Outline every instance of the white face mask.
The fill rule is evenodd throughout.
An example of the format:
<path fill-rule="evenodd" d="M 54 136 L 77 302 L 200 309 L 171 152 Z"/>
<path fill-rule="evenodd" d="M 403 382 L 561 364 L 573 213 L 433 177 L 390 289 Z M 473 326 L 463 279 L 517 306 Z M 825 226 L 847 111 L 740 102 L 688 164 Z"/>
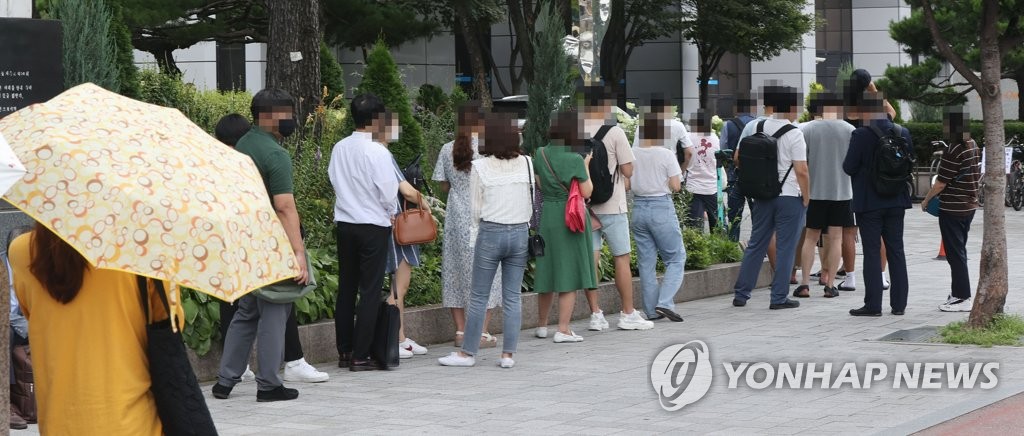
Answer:
<path fill-rule="evenodd" d="M 392 143 L 397 142 L 399 139 L 401 128 L 397 125 L 393 125 L 386 130 L 387 134 L 387 142 Z"/>

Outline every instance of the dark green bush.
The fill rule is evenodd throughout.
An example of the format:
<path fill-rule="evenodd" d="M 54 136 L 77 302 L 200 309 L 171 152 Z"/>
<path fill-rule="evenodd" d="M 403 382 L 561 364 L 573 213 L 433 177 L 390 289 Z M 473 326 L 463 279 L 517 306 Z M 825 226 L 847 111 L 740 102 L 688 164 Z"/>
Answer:
<path fill-rule="evenodd" d="M 320 53 L 320 68 L 322 87 L 327 88 L 327 94 L 324 100 L 326 106 L 332 107 L 345 106 L 339 102 L 344 98 L 346 87 L 345 89 L 344 73 L 342 68 L 330 50 L 325 43 L 321 42 Z"/>
<path fill-rule="evenodd" d="M 421 109 L 432 113 L 437 114 L 449 108 L 450 100 L 441 88 L 435 85 L 429 84 L 423 84 L 419 89 L 416 99 L 416 103 Z"/>
<path fill-rule="evenodd" d="M 50 5 L 49 12 L 53 18 L 62 21 L 64 85 L 68 88 L 90 82 L 113 92 L 119 92 L 120 88 L 117 43 L 112 36 L 112 13 L 106 2 L 99 0 L 57 0 Z"/>

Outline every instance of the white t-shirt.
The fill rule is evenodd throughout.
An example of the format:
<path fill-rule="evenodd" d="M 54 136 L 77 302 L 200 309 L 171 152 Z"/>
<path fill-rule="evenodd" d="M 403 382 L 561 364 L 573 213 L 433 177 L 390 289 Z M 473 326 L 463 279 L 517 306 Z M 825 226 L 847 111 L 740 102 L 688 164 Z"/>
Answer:
<path fill-rule="evenodd" d="M 662 147 L 654 146 L 652 147 L 633 147 L 633 153 L 635 158 L 632 177 L 630 179 L 631 190 L 634 196 L 645 197 L 661 196 L 671 194 L 668 182 L 669 178 L 681 175 L 681 170 L 673 152 Z"/>
<path fill-rule="evenodd" d="M 681 141 L 683 149 L 688 148 L 693 146 L 689 133 L 686 127 L 682 122 L 675 118 L 668 119 L 670 130 L 669 137 L 663 140 L 662 146 L 674 152 L 677 142 Z M 634 135 L 633 145 L 634 149 L 640 146 L 641 135 L 639 122 Z"/>
<path fill-rule="evenodd" d="M 779 181 L 786 177 L 780 196 L 790 196 L 799 197 L 801 194 L 795 171 L 790 171 L 790 167 L 794 161 L 807 161 L 807 148 L 803 134 L 797 127 L 784 135 L 778 140 L 778 159 L 777 169 Z M 770 135 L 776 133 L 778 129 L 791 122 L 785 119 L 767 118 L 763 128 L 765 133 Z M 756 133 L 756 126 L 761 120 L 757 119 L 750 122 L 745 128 L 743 134 L 740 138 L 740 144 L 743 138 Z M 784 175 L 789 171 L 788 178 Z M 738 142 L 737 149 L 741 148 Z"/>
<path fill-rule="evenodd" d="M 713 132 L 705 134 L 705 133 L 690 133 L 690 139 L 694 146 L 694 152 L 687 168 L 686 189 L 691 193 L 703 195 L 712 195 L 718 193 L 718 174 L 715 153 L 720 150 L 719 138 Z"/>

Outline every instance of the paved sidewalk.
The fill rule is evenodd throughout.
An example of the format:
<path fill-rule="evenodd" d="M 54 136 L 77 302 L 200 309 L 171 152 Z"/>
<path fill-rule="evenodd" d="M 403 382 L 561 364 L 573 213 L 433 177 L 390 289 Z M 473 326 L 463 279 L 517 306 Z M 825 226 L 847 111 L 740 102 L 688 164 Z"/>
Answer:
<path fill-rule="evenodd" d="M 506 370 L 495 367 L 498 350 L 483 350 L 476 368 L 447 368 L 438 366 L 435 360 L 453 350 L 450 344 L 430 347 L 430 354 L 402 361 L 401 369 L 389 372 L 350 373 L 328 364 L 319 366 L 331 374 L 330 382 L 314 385 L 290 384 L 300 390 L 299 400 L 276 403 L 256 403 L 254 383 L 239 384 L 228 401 L 207 397 L 221 434 L 299 435 L 364 434 L 470 434 L 493 433 L 566 434 L 664 433 L 765 434 L 906 434 L 924 429 L 1024 391 L 1024 349 L 1005 347 L 984 348 L 921 344 L 896 344 L 873 341 L 898 329 L 940 325 L 966 318 L 966 313 L 941 313 L 936 308 L 948 294 L 949 272 L 946 263 L 933 260 L 939 244 L 937 221 L 916 209 L 909 210 L 906 239 L 912 285 L 908 313 L 903 317 L 853 318 L 846 312 L 862 304 L 862 292 L 845 292 L 836 299 L 823 299 L 818 285 L 796 310 L 769 311 L 767 290 L 758 290 L 745 308 L 733 308 L 730 295 L 681 304 L 678 308 L 686 322 L 675 324 L 659 321 L 652 332 L 587 332 L 584 322 L 573 327 L 587 339 L 580 344 L 555 344 L 523 332 L 515 369 Z M 722 362 L 780 362 L 999 362 L 999 386 L 991 390 L 896 390 L 885 384 L 866 389 L 817 390 L 729 389 Z M 709 346 L 715 374 L 710 392 L 701 400 L 675 413 L 662 410 L 648 376 L 653 357 L 666 346 L 702 339 Z M 1024 213 L 1006 212 L 1011 259 L 1024 258 Z M 980 212 L 975 220 L 970 242 L 972 281 L 976 282 L 982 224 Z M 1020 313 L 1024 310 L 1024 289 L 1012 288 L 1007 312 Z M 1024 282 L 1024 267 L 1010 270 L 1010 284 Z"/>

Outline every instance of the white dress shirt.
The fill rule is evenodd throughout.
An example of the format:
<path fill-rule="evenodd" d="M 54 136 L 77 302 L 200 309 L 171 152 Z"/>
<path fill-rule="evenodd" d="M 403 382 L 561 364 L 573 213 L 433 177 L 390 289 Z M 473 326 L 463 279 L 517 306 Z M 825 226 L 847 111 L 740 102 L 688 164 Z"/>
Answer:
<path fill-rule="evenodd" d="M 333 148 L 328 169 L 329 177 L 336 194 L 334 213 L 334 221 L 352 224 L 368 224 L 384 227 L 391 227 L 392 218 L 397 212 L 399 184 L 393 157 L 388 149 L 380 143 L 373 141 L 370 133 L 357 131 L 340 141 Z"/>

